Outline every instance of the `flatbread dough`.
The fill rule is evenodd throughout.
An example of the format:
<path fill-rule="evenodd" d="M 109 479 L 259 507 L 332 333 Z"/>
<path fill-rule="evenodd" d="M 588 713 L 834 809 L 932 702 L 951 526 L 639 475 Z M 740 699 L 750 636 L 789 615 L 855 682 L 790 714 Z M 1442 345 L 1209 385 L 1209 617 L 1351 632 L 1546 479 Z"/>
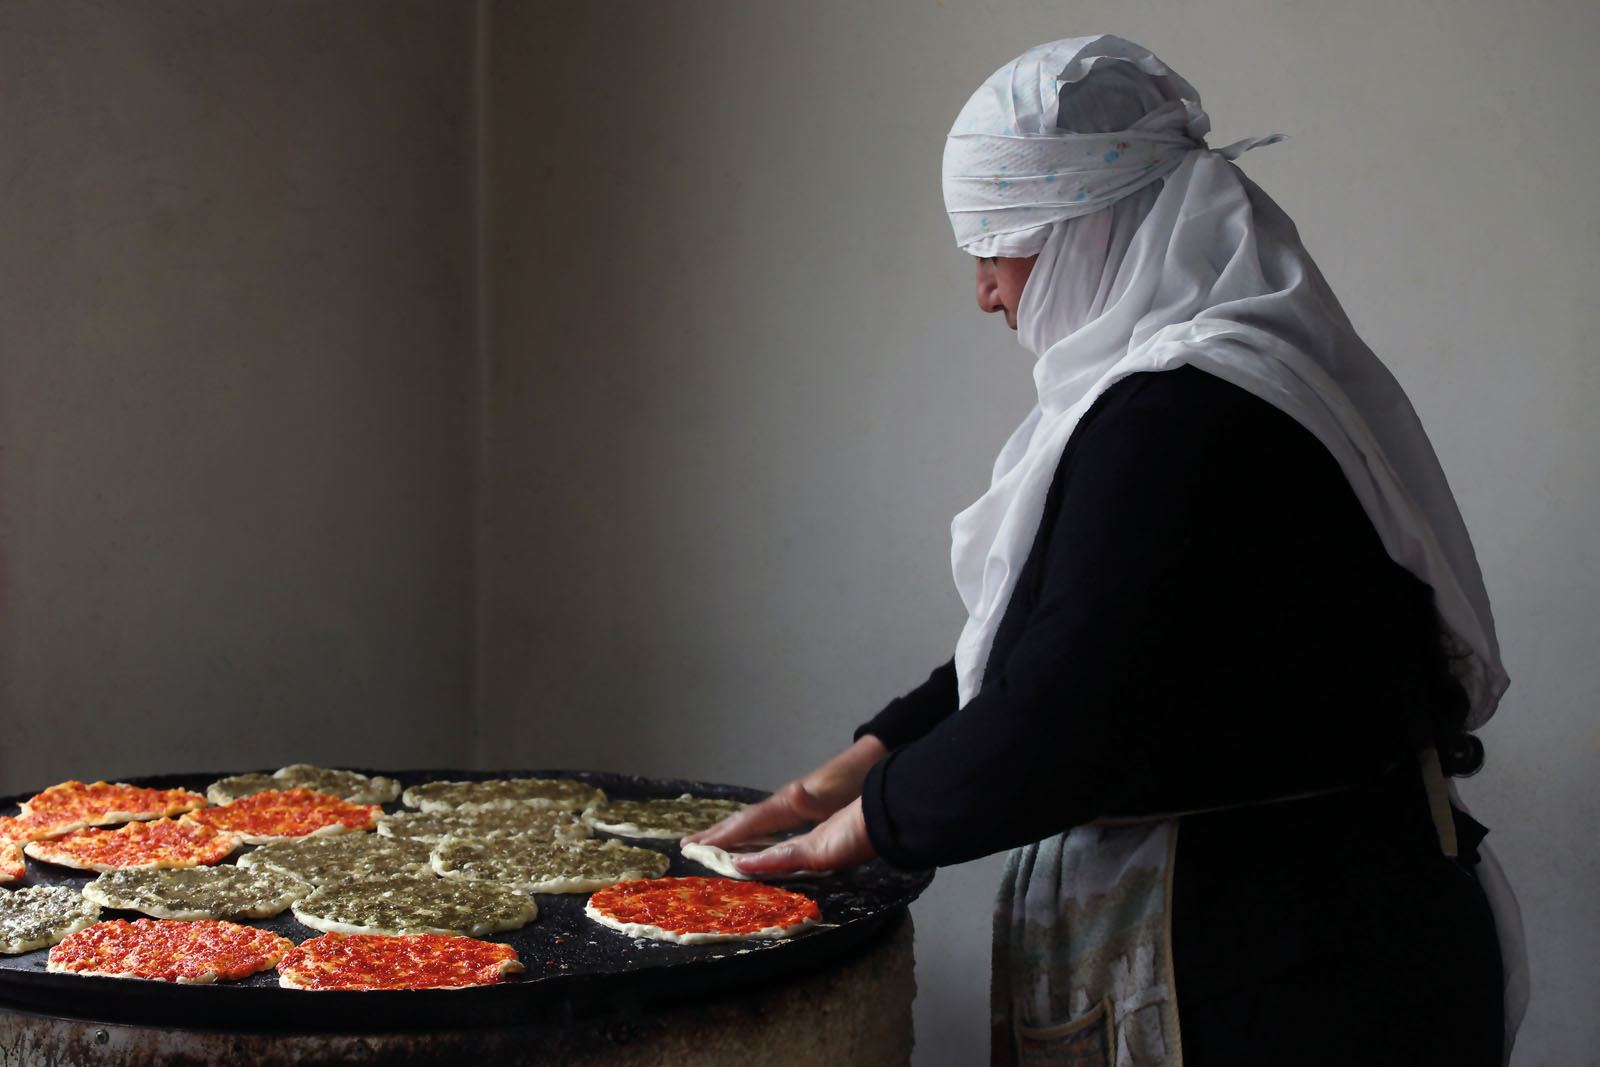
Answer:
<path fill-rule="evenodd" d="M 521 778 L 480 781 L 437 781 L 407 788 L 402 796 L 403 804 L 426 812 L 441 811 L 482 811 L 525 805 L 536 808 L 578 811 L 605 800 L 604 791 L 572 779 Z"/>
<path fill-rule="evenodd" d="M 0 883 L 8 883 L 18 880 L 24 876 L 27 870 L 21 843 L 0 838 Z"/>
<path fill-rule="evenodd" d="M 212 783 L 206 788 L 205 796 L 211 805 L 222 806 L 261 792 L 280 788 L 280 784 L 271 774 L 261 773 L 249 773 L 222 778 Z"/>
<path fill-rule="evenodd" d="M 681 852 L 685 859 L 699 864 L 723 877 L 739 880 L 781 880 L 828 877 L 833 871 L 807 870 L 784 871 L 758 875 L 744 872 L 733 864 L 733 854 L 756 852 L 777 843 L 776 839 L 749 843 L 748 847 L 739 848 L 731 852 L 722 848 L 699 843 L 686 843 L 681 846 Z"/>
<path fill-rule="evenodd" d="M 447 837 L 490 841 L 513 837 L 521 837 L 541 841 L 578 841 L 592 836 L 592 831 L 570 811 L 542 809 L 522 805 L 515 807 L 475 811 L 404 811 L 380 816 L 377 829 L 378 834 L 391 838 L 411 840 L 435 844 Z"/>
<path fill-rule="evenodd" d="M 64 886 L 33 886 L 18 890 L 0 890 L 0 954 L 14 955 L 54 945 L 71 935 L 92 925 L 100 919 L 100 907 L 73 888 Z"/>
<path fill-rule="evenodd" d="M 626 845 L 616 840 L 586 840 L 568 844 L 532 843 L 516 838 L 490 842 L 446 839 L 434 848 L 431 861 L 434 871 L 446 879 L 491 882 L 513 887 L 521 891 L 553 894 L 590 892 L 619 882 L 658 877 L 666 872 L 671 862 L 665 854 L 654 850 Z"/>
<path fill-rule="evenodd" d="M 304 788 L 323 793 L 354 803 L 377 804 L 392 802 L 400 795 L 401 787 L 397 780 L 380 776 L 366 776 L 353 771 L 324 768 L 308 764 L 294 764 L 279 769 L 271 774 L 253 773 L 227 777 L 212 783 L 206 790 L 206 796 L 212 805 L 224 805 L 264 791 Z"/>
<path fill-rule="evenodd" d="M 290 940 L 263 929 L 217 920 L 184 921 L 140 919 L 132 921 L 116 920 L 96 924 L 67 938 L 51 949 L 46 965 L 48 971 L 198 984 L 237 979 L 271 968 L 294 946 Z"/>
<path fill-rule="evenodd" d="M 355 990 L 461 988 L 497 984 L 509 974 L 525 971 L 514 949 L 508 945 L 449 935 L 415 935 L 385 936 L 326 933 L 291 950 L 278 964 L 279 984 L 284 988 L 318 990 Z"/>
<path fill-rule="evenodd" d="M 107 826 L 130 821 L 162 818 L 205 807 L 205 798 L 197 793 L 181 789 L 161 790 L 101 781 L 87 784 L 76 780 L 69 780 L 47 788 L 21 804 L 18 816 L 0 817 L 0 838 L 21 842 L 39 840 L 91 826 Z"/>
<path fill-rule="evenodd" d="M 158 918 L 188 920 L 250 918 L 266 918 L 283 912 L 293 901 L 310 893 L 314 886 L 296 875 L 266 867 L 229 866 L 182 869 L 125 869 L 106 872 L 83 887 L 82 896 L 102 907 L 136 911 Z"/>
<path fill-rule="evenodd" d="M 537 904 L 531 896 L 492 883 L 461 879 L 420 879 L 403 877 L 352 881 L 322 887 L 293 905 L 294 915 L 304 925 L 327 932 L 374 934 L 452 934 L 476 937 L 519 928 L 537 917 Z"/>
<path fill-rule="evenodd" d="M 363 879 L 408 875 L 434 877 L 429 862 L 430 847 L 426 843 L 353 833 L 327 837 L 313 837 L 265 844 L 239 858 L 239 866 L 246 868 L 270 868 L 291 873 L 317 887 L 355 878 Z"/>
<path fill-rule="evenodd" d="M 627 935 L 685 944 L 790 937 L 820 922 L 820 911 L 816 903 L 804 895 L 762 883 L 742 882 L 719 878 L 687 877 L 628 882 L 594 892 L 584 910 L 592 920 Z"/>
<path fill-rule="evenodd" d="M 102 872 L 122 868 L 184 868 L 218 863 L 240 847 L 240 837 L 184 819 L 161 819 L 127 823 L 113 830 L 86 828 L 57 837 L 30 842 L 23 847 L 26 856 L 40 861 L 83 870 Z"/>
<path fill-rule="evenodd" d="M 301 788 L 282 790 L 267 790 L 222 806 L 206 808 L 184 815 L 183 820 L 212 826 L 237 835 L 246 843 L 257 844 L 315 836 L 325 836 L 373 830 L 381 810 L 381 806 L 352 804 L 327 794 Z"/>
<path fill-rule="evenodd" d="M 654 798 L 639 800 L 610 799 L 585 809 L 581 817 L 583 822 L 596 830 L 633 838 L 674 840 L 710 827 L 745 807 L 743 802 L 719 798 L 701 797 L 685 793 L 675 798 Z"/>

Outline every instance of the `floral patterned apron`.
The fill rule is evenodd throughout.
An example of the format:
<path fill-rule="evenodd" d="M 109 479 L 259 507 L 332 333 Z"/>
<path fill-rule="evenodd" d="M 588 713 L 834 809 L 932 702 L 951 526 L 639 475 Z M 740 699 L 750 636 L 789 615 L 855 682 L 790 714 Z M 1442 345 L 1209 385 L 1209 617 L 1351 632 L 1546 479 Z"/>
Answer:
<path fill-rule="evenodd" d="M 1171 888 L 1179 822 L 1184 813 L 1107 825 L 1082 826 L 1010 852 L 994 916 L 991 1000 L 991 1064 L 998 1067 L 1181 1067 L 1183 1061 L 1171 943 Z M 1422 750 L 1419 764 L 1442 854 L 1456 856 L 1457 843 L 1450 799 L 1435 749 Z M 1300 799 L 1317 793 L 1301 793 L 1280 800 Z"/>
<path fill-rule="evenodd" d="M 1181 1066 L 1182 1061 L 1170 940 L 1170 885 L 1178 822 L 1175 818 L 1114 827 L 1082 826 L 1009 853 L 993 926 L 995 960 L 991 998 L 992 1063 L 1027 1067 Z"/>

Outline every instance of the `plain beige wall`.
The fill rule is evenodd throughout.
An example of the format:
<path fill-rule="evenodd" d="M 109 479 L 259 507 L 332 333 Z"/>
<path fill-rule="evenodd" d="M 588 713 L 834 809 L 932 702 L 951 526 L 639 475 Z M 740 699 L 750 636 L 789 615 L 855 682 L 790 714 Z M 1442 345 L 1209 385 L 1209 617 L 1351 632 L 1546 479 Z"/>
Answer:
<path fill-rule="evenodd" d="M 34 789 L 66 777 L 111 777 L 194 768 L 271 767 L 297 758 L 369 766 L 464 763 L 472 758 L 472 579 L 477 396 L 473 242 L 473 25 L 458 7 L 424 2 L 69 2 L 0 2 L 0 718 L 0 793 Z"/>
<path fill-rule="evenodd" d="M 581 766 L 774 786 L 842 746 L 854 725 L 948 654 L 961 620 L 948 573 L 947 519 L 980 491 L 994 452 L 1030 400 L 1027 358 L 996 320 L 979 315 L 939 202 L 937 163 L 950 118 L 983 76 L 1031 43 L 1112 28 L 1154 47 L 1201 88 L 1217 128 L 1213 143 L 1280 130 L 1294 139 L 1245 157 L 1244 167 L 1287 207 L 1357 323 L 1415 398 L 1475 534 L 1514 684 L 1486 736 L 1490 767 L 1462 788 L 1509 866 L 1528 913 L 1536 994 L 1517 1064 L 1596 1063 L 1600 938 L 1594 913 L 1596 633 L 1599 438 L 1593 431 L 1598 213 L 1586 187 L 1597 153 L 1586 76 L 1600 12 L 1563 0 L 1522 15 L 1500 4 L 1206 2 L 937 4 L 323 0 L 0 0 L 0 719 L 0 793 L 63 778 L 314 760 L 361 765 Z M 988 916 L 997 860 L 944 871 L 919 905 L 919 1065 L 980 1063 L 985 1047 Z M 474 138 L 473 83 L 482 75 L 488 138 Z M 117 734 L 89 760 L 59 741 Z"/>

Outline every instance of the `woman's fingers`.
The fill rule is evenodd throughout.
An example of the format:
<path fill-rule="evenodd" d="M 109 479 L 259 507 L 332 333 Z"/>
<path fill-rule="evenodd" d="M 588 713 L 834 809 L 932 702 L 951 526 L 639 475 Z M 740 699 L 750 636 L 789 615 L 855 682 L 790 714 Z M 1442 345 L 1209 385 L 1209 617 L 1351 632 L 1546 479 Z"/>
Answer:
<path fill-rule="evenodd" d="M 723 848 L 774 832 L 790 829 L 807 821 L 804 817 L 797 816 L 781 792 L 735 813 L 710 828 L 684 837 L 683 842 L 702 843 Z"/>
<path fill-rule="evenodd" d="M 754 853 L 737 854 L 730 857 L 734 866 L 744 873 L 754 875 L 766 875 L 805 870 L 820 870 L 828 868 L 808 866 L 803 857 L 810 851 L 804 843 L 808 835 L 803 835 Z"/>
<path fill-rule="evenodd" d="M 868 862 L 877 856 L 867 835 L 859 798 L 838 811 L 809 833 L 782 842 L 760 852 L 733 857 L 733 863 L 743 872 L 754 875 L 767 875 L 800 870 L 838 870 Z"/>
<path fill-rule="evenodd" d="M 700 843 L 725 848 L 766 835 L 792 830 L 805 824 L 824 821 L 859 796 L 862 782 L 871 767 L 887 753 L 885 746 L 873 735 L 862 735 L 852 746 L 806 776 L 786 784 L 768 798 L 728 817 L 710 828 L 684 837 L 684 843 Z"/>

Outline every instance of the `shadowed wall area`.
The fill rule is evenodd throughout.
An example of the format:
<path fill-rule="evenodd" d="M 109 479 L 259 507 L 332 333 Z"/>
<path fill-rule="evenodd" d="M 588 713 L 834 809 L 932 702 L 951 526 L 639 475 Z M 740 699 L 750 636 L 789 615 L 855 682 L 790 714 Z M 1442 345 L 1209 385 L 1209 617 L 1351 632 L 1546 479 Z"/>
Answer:
<path fill-rule="evenodd" d="M 0 3 L 0 370 L 1 704 L 8 730 L 0 767 L 7 792 L 60 780 L 313 759 L 369 765 L 469 761 L 474 421 L 470 155 L 473 24 L 450 4 L 341 1 L 337 3 Z M 96 745 L 93 759 L 62 745 L 69 738 Z"/>

